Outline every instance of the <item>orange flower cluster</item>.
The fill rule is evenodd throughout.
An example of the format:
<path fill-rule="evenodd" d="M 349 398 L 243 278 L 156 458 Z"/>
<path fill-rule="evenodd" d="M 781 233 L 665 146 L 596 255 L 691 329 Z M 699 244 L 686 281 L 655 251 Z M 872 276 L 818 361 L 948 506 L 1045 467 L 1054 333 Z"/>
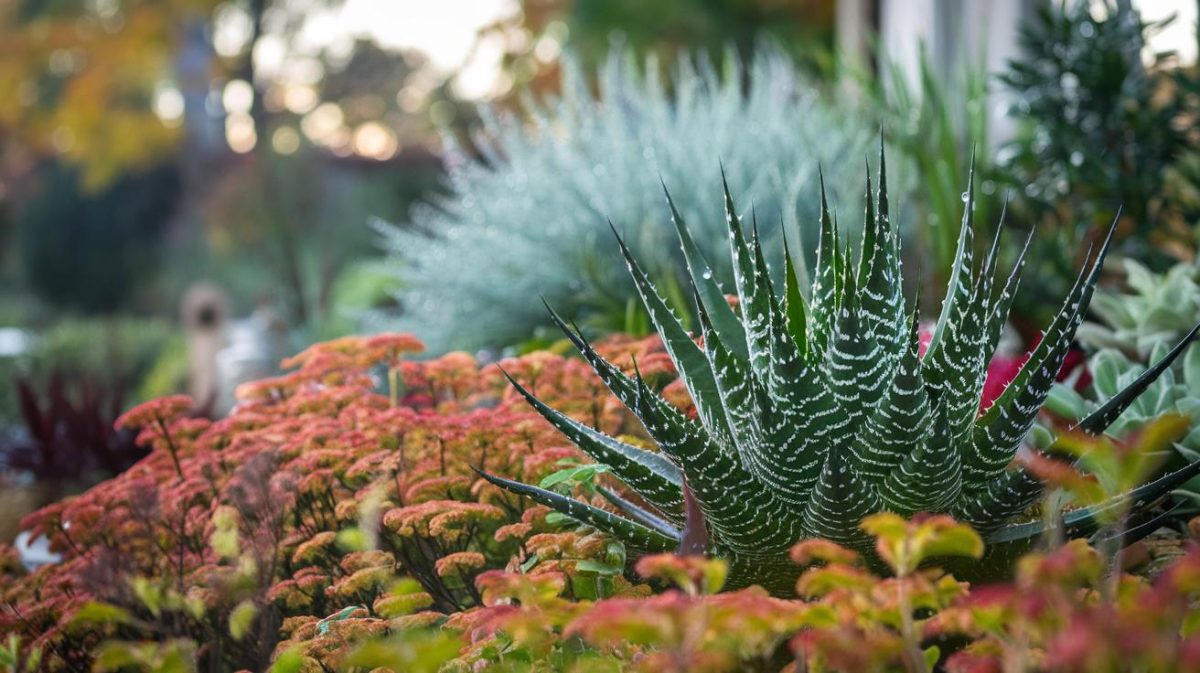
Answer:
<path fill-rule="evenodd" d="M 194 407 L 194 402 L 190 397 L 183 395 L 175 395 L 151 400 L 132 408 L 117 418 L 114 425 L 118 428 L 139 428 L 157 423 L 172 421 L 182 416 Z"/>
<path fill-rule="evenodd" d="M 143 428 L 142 438 L 156 449 L 126 473 L 27 517 L 23 527 L 45 537 L 64 560 L 23 576 L 13 564 L 5 564 L 0 593 L 0 634 L 16 634 L 43 653 L 47 670 L 89 669 L 95 646 L 113 633 L 113 626 L 86 626 L 95 602 L 119 608 L 132 624 L 157 624 L 148 639 L 190 638 L 201 645 L 197 656 L 222 658 L 216 667 L 227 671 L 270 660 L 281 637 L 325 648 L 328 634 L 361 628 L 373 633 L 391 621 L 430 611 L 445 615 L 481 603 L 475 579 L 486 571 L 529 559 L 562 527 L 547 524 L 543 509 L 526 512 L 527 503 L 482 481 L 473 467 L 531 482 L 561 468 L 558 460 L 584 458 L 516 396 L 495 366 L 482 366 L 461 352 L 421 362 L 399 359 L 421 348 L 409 334 L 344 338 L 314 346 L 286 361 L 295 371 L 240 387 L 235 413 L 214 423 L 185 417 L 192 400 L 176 396 L 143 404 L 121 417 L 120 425 Z M 505 370 L 550 403 L 611 434 L 638 430 L 584 362 L 542 352 L 502 361 Z M 607 345 L 608 354 L 650 363 L 662 350 L 655 339 Z M 239 618 L 252 614 L 256 635 L 215 646 L 213 633 L 230 633 L 221 623 L 240 609 Z M 567 540 L 554 558 L 560 564 L 589 551 Z M 411 578 L 417 589 L 397 596 L 392 585 L 397 577 Z M 358 611 L 317 627 L 316 622 L 348 608 Z M 160 605 L 146 604 L 150 585 Z"/>
<path fill-rule="evenodd" d="M 120 423 L 140 427 L 152 453 L 128 472 L 26 518 L 27 529 L 46 536 L 64 561 L 24 574 L 13 548 L 0 546 L 0 637 L 19 670 L 94 671 L 98 652 L 109 662 L 161 662 L 185 657 L 199 670 L 300 670 L 538 670 L 622 670 L 651 672 L 941 670 L 970 673 L 1010 670 L 1063 671 L 1200 670 L 1200 549 L 1188 549 L 1154 580 L 1106 576 L 1104 559 L 1080 541 L 1019 561 L 1015 583 L 975 589 L 926 564 L 926 559 L 980 555 L 982 543 L 974 532 L 946 517 L 875 515 L 862 523 L 890 575 L 881 577 L 860 553 L 820 539 L 795 545 L 790 560 L 805 569 L 797 584 L 798 600 L 776 599 L 757 587 L 720 594 L 728 568 L 721 560 L 658 554 L 629 563 L 622 545 L 479 479 L 475 467 L 532 483 L 583 457 L 512 392 L 500 371 L 459 353 L 427 361 L 400 360 L 420 345 L 407 335 L 383 335 L 318 344 L 290 360 L 296 371 L 243 387 L 236 412 L 217 423 L 186 417 L 191 400 L 168 397 L 131 410 Z M 498 365 L 547 402 L 611 434 L 637 435 L 639 428 L 581 361 L 541 352 L 503 361 Z M 653 379 L 669 393 L 676 384 L 658 339 L 615 339 L 601 346 L 608 358 Z"/>

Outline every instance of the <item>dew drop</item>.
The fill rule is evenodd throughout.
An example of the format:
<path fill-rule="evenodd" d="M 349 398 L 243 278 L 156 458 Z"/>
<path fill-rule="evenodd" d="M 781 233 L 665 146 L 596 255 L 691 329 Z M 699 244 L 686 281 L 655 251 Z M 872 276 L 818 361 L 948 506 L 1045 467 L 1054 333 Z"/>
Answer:
<path fill-rule="evenodd" d="M 707 269 L 702 273 L 702 277 L 706 280 L 711 280 L 713 276 L 713 272 L 709 269 Z"/>

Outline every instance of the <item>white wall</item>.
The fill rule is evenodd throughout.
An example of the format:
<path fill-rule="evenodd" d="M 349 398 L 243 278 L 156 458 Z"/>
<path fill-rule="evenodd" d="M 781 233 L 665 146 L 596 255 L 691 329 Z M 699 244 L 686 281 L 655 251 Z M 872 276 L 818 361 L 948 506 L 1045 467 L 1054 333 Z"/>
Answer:
<path fill-rule="evenodd" d="M 942 78 L 948 78 L 967 62 L 977 63 L 982 59 L 991 74 L 1003 70 L 1007 61 L 1018 55 L 1017 38 L 1019 26 L 1039 0 L 839 0 L 838 15 L 839 48 L 848 53 L 848 57 L 862 62 L 866 58 L 867 42 L 857 37 L 870 32 L 869 19 L 873 6 L 878 13 L 878 29 L 881 42 L 892 60 L 915 86 L 919 80 L 920 54 L 922 43 Z M 1002 91 L 996 90 L 990 101 L 992 110 L 989 143 L 993 148 L 1011 137 L 1011 125 L 1003 114 L 1008 103 Z"/>

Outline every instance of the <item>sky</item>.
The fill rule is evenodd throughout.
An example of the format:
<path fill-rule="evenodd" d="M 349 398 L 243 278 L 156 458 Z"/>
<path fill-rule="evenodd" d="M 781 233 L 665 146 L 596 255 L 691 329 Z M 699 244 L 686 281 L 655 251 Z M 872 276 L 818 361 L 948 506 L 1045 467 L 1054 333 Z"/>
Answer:
<path fill-rule="evenodd" d="M 1176 18 L 1173 23 L 1152 39 L 1150 46 L 1160 50 L 1173 50 L 1178 52 L 1181 61 L 1185 63 L 1194 63 L 1197 59 L 1197 43 L 1196 30 L 1198 15 L 1198 8 L 1195 0 L 1134 0 L 1133 6 L 1141 12 L 1144 21 L 1160 21 L 1173 14 Z"/>
<path fill-rule="evenodd" d="M 443 72 L 450 72 L 462 69 L 455 82 L 457 92 L 465 98 L 474 99 L 486 97 L 493 88 L 500 71 L 501 51 L 484 42 L 476 47 L 476 35 L 480 29 L 521 10 L 517 0 L 348 0 L 339 9 L 320 13 L 311 18 L 300 36 L 301 41 L 310 41 L 314 44 L 327 43 L 336 36 L 367 35 L 384 47 L 416 49 L 424 53 L 434 67 Z"/>
<path fill-rule="evenodd" d="M 315 43 L 325 43 L 339 35 L 368 35 L 385 47 L 410 48 L 424 52 L 441 72 L 461 71 L 455 81 L 456 91 L 466 99 L 485 98 L 496 87 L 501 51 L 488 43 L 474 44 L 479 28 L 520 11 L 519 0 L 348 0 L 339 9 L 314 17 L 307 28 L 309 38 Z M 1149 21 L 1160 20 L 1174 14 L 1177 20 L 1152 40 L 1151 48 L 1176 50 L 1185 64 L 1195 62 L 1197 57 L 1197 4 L 1195 0 L 1134 0 L 1133 4 Z"/>

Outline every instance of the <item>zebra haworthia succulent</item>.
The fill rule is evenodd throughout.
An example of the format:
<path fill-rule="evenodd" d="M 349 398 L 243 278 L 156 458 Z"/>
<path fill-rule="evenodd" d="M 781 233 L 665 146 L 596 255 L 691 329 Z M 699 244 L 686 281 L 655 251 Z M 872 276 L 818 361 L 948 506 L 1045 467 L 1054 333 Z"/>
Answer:
<path fill-rule="evenodd" d="M 784 287 L 773 285 L 759 242 L 757 222 L 747 232 L 727 188 L 724 197 L 738 303 L 734 311 L 667 195 L 695 295 L 702 338 L 694 339 L 674 316 L 618 235 L 621 251 L 646 308 L 696 407 L 693 420 L 658 396 L 637 373 L 629 376 L 599 356 L 581 334 L 550 314 L 618 398 L 636 414 L 661 451 L 650 452 L 612 438 L 545 405 L 513 380 L 513 384 L 541 415 L 640 496 L 640 503 L 603 491 L 623 516 L 544 489 L 489 475 L 488 480 L 614 535 L 637 551 L 676 549 L 700 525 L 708 552 L 729 558 L 735 584 L 756 582 L 784 592 L 791 588 L 785 553 L 795 541 L 814 536 L 861 548 L 867 541 L 858 526 L 864 516 L 884 509 L 900 513 L 945 512 L 973 525 L 992 542 L 993 555 L 977 566 L 982 576 L 1004 565 L 1005 552 L 1036 536 L 1038 527 L 1011 523 L 1041 495 L 1041 484 L 1012 461 L 1042 406 L 1092 295 L 1110 240 L 1094 252 L 1025 365 L 999 398 L 981 413 L 979 401 L 987 367 L 1019 283 L 1024 253 L 1001 284 L 997 270 L 998 233 L 979 262 L 975 263 L 972 176 L 947 295 L 925 356 L 919 356 L 915 312 L 902 295 L 899 235 L 889 219 L 886 170 L 881 149 L 877 201 L 873 201 L 868 176 L 866 217 L 858 259 L 854 260 L 827 206 L 822 183 L 818 259 L 808 299 L 801 294 L 790 251 L 785 250 Z M 1082 428 L 1099 433 L 1146 385 L 1153 370 L 1083 422 Z M 1131 495 L 1141 503 L 1159 497 L 1185 475 L 1169 474 Z M 1069 513 L 1067 526 L 1084 531 L 1093 523 L 1092 509 Z"/>

